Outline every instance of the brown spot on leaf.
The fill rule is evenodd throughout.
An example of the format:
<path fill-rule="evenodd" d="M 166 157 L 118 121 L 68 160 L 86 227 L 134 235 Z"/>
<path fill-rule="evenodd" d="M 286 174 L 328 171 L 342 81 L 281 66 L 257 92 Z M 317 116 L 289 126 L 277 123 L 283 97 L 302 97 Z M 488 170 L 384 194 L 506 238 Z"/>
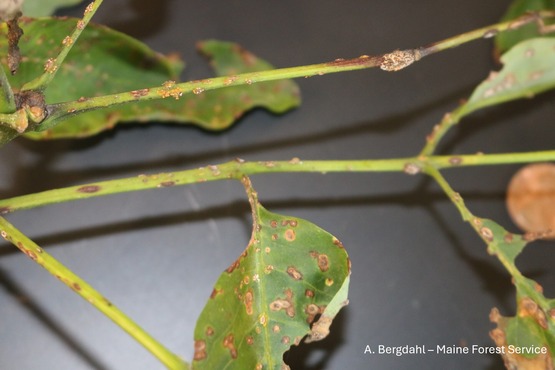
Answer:
<path fill-rule="evenodd" d="M 282 220 L 281 223 L 282 226 L 286 226 L 291 225 L 289 226 L 296 227 L 297 225 L 297 221 L 295 220 Z"/>
<path fill-rule="evenodd" d="M 506 234 L 505 234 L 504 238 L 504 242 L 507 243 L 512 243 L 514 238 L 514 235 L 512 233 L 508 233 Z"/>
<path fill-rule="evenodd" d="M 272 220 L 270 223 L 270 225 L 272 228 L 276 228 L 278 226 L 278 222 L 276 220 Z"/>
<path fill-rule="evenodd" d="M 246 312 L 248 316 L 253 315 L 253 308 L 254 294 L 252 289 L 249 289 L 246 293 L 244 299 L 244 303 L 246 308 Z"/>
<path fill-rule="evenodd" d="M 315 341 L 319 341 L 323 339 L 328 335 L 330 331 L 329 329 L 331 325 L 333 320 L 331 317 L 322 315 L 318 321 L 313 324 L 310 332 L 305 342 L 310 343 Z"/>
<path fill-rule="evenodd" d="M 281 340 L 281 343 L 284 344 L 289 344 L 290 342 L 290 337 L 288 336 L 283 336 Z"/>
<path fill-rule="evenodd" d="M 87 185 L 85 186 L 79 187 L 77 190 L 77 192 L 84 193 L 95 193 L 101 190 L 101 187 L 97 185 Z"/>
<path fill-rule="evenodd" d="M 210 296 L 210 299 L 214 299 L 217 295 L 222 294 L 223 294 L 223 289 L 220 289 L 214 288 Z"/>
<path fill-rule="evenodd" d="M 498 323 L 501 316 L 498 309 L 495 307 L 491 309 L 489 317 L 490 321 L 494 323 Z"/>
<path fill-rule="evenodd" d="M 310 253 L 309 253 L 312 258 L 316 259 L 320 270 L 323 272 L 327 271 L 329 268 L 329 259 L 326 254 L 321 254 L 316 251 L 310 251 Z"/>
<path fill-rule="evenodd" d="M 12 212 L 12 209 L 11 208 L 6 206 L 7 207 L 0 207 L 0 214 L 6 214 Z"/>
<path fill-rule="evenodd" d="M 234 359 L 238 358 L 237 357 L 237 349 L 235 348 L 234 341 L 234 335 L 230 333 L 224 338 L 223 342 L 223 346 L 229 350 L 231 358 Z"/>
<path fill-rule="evenodd" d="M 317 315 L 321 313 L 322 310 L 315 304 L 310 304 L 305 308 L 305 312 L 307 315 L 307 321 L 308 323 L 312 323 Z"/>
<path fill-rule="evenodd" d="M 232 263 L 226 270 L 226 272 L 231 273 L 237 268 L 240 266 L 240 262 L 238 258 L 237 260 Z"/>
<path fill-rule="evenodd" d="M 254 343 L 254 338 L 251 336 L 247 336 L 246 339 L 246 343 L 249 345 L 253 345 Z"/>
<path fill-rule="evenodd" d="M 284 235 L 286 240 L 290 242 L 294 241 L 296 239 L 296 235 L 295 231 L 291 229 L 287 229 Z"/>
<path fill-rule="evenodd" d="M 535 301 L 528 297 L 524 297 L 520 302 L 519 307 L 519 316 L 524 317 L 529 316 L 535 319 L 535 320 L 543 329 L 547 330 L 548 326 L 546 316 L 542 309 L 538 305 Z"/>
<path fill-rule="evenodd" d="M 329 268 L 329 261 L 328 256 L 324 254 L 320 254 L 317 259 L 319 268 L 322 272 L 326 272 Z"/>
<path fill-rule="evenodd" d="M 509 351 L 509 347 L 507 341 L 507 336 L 505 332 L 510 319 L 501 316 L 495 307 L 490 314 L 490 320 L 497 324 L 497 328 L 489 332 L 490 336 L 500 350 L 505 364 L 505 367 L 509 369 L 553 369 L 553 364 L 549 350 L 545 353 L 541 353 L 529 358 L 515 351 Z M 518 316 L 533 316 L 537 318 L 538 312 L 541 312 L 542 317 L 545 319 L 543 312 L 534 301 L 525 296 L 519 303 L 519 309 Z M 547 323 L 545 322 L 545 328 L 547 328 Z M 540 325 L 543 326 L 540 319 Z"/>
<path fill-rule="evenodd" d="M 200 361 L 206 359 L 207 355 L 206 350 L 206 342 L 203 340 L 196 340 L 194 344 L 194 360 L 196 361 Z"/>
<path fill-rule="evenodd" d="M 494 235 L 491 229 L 490 229 L 486 227 L 482 227 L 480 230 L 480 234 L 481 234 L 483 238 L 490 242 L 492 242 L 494 239 Z"/>
<path fill-rule="evenodd" d="M 313 298 L 315 294 L 313 290 L 307 289 L 305 291 L 305 296 L 308 298 Z"/>
<path fill-rule="evenodd" d="M 281 330 L 280 326 L 276 324 L 272 327 L 272 331 L 275 333 L 279 333 Z"/>
<path fill-rule="evenodd" d="M 315 315 L 319 313 L 320 311 L 319 307 L 317 305 L 313 304 L 310 304 L 306 307 L 305 312 L 310 315 Z"/>
<path fill-rule="evenodd" d="M 284 310 L 289 317 L 295 317 L 295 309 L 292 301 L 293 295 L 292 291 L 289 289 L 285 290 L 286 298 L 279 298 L 270 303 L 269 308 L 273 311 L 277 311 Z"/>
<path fill-rule="evenodd" d="M 294 266 L 289 266 L 287 269 L 287 274 L 295 280 L 302 280 L 303 276 L 301 272 L 297 270 Z"/>
<path fill-rule="evenodd" d="M 337 238 L 333 237 L 333 241 L 332 239 L 333 244 L 342 249 L 344 249 L 344 247 L 342 243 Z"/>
<path fill-rule="evenodd" d="M 210 326 L 207 327 L 205 332 L 207 336 L 212 336 L 214 333 L 214 329 Z"/>

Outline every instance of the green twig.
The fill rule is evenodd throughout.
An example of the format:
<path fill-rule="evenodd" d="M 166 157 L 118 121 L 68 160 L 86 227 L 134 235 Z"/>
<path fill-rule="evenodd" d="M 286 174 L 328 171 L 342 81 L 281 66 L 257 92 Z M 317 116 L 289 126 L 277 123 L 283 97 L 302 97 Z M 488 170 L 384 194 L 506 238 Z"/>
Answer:
<path fill-rule="evenodd" d="M 22 91 L 36 90 L 40 91 L 44 91 L 55 76 L 66 57 L 93 16 L 104 0 L 95 0 L 86 7 L 83 17 L 77 24 L 71 35 L 67 36 L 62 41 L 62 47 L 57 57 L 56 58 L 47 60 L 44 66 L 44 73 L 40 76 L 27 83 L 22 87 Z"/>
<path fill-rule="evenodd" d="M 374 160 L 341 160 L 303 161 L 297 158 L 287 161 L 247 162 L 239 159 L 219 165 L 213 165 L 189 170 L 151 175 L 140 175 L 136 177 L 106 181 L 52 190 L 0 200 L 0 214 L 62 202 L 126 192 L 169 187 L 194 183 L 231 179 L 237 179 L 255 174 L 296 172 L 313 173 L 344 172 L 404 172 L 410 174 L 416 174 L 422 171 L 427 165 L 438 169 L 447 168 L 551 161 L 555 160 L 555 151 L 542 151 L 540 152 L 496 154 L 483 154 L 424 157 L 420 156 L 394 159 Z"/>
<path fill-rule="evenodd" d="M 427 55 L 448 49 L 453 48 L 474 40 L 482 38 L 491 38 L 502 32 L 515 30 L 534 22 L 538 24 L 538 28 L 541 29 L 542 27 L 543 20 L 555 17 L 555 12 L 553 11 L 544 10 L 542 11 L 524 14 L 524 15 L 515 19 L 495 24 L 461 34 L 421 48 L 421 53 Z"/>
<path fill-rule="evenodd" d="M 0 235 L 19 249 L 34 261 L 60 280 L 75 292 L 112 320 L 147 349 L 165 365 L 170 369 L 189 369 L 189 365 L 158 342 L 91 286 L 58 261 L 35 243 L 27 237 L 4 218 L 0 216 Z"/>
<path fill-rule="evenodd" d="M 23 133 L 27 129 L 28 125 L 28 119 L 27 114 L 25 109 L 21 109 L 11 114 L 0 114 L 0 124 L 6 127 L 8 127 L 14 130 L 18 133 Z"/>
<path fill-rule="evenodd" d="M 525 15 L 515 20 L 498 23 L 443 40 L 420 48 L 404 50 L 396 50 L 389 53 L 371 56 L 365 55 L 351 59 L 338 59 L 325 63 L 240 74 L 231 76 L 219 77 L 181 83 L 170 81 L 165 82 L 162 86 L 142 89 L 97 97 L 91 97 L 77 101 L 65 102 L 50 105 L 48 109 L 51 115 L 40 125 L 39 130 L 45 130 L 51 128 L 60 121 L 76 114 L 126 103 L 168 98 L 179 98 L 187 94 L 200 94 L 206 91 L 233 86 L 248 85 L 255 83 L 285 79 L 307 77 L 378 67 L 387 71 L 398 71 L 428 55 L 456 47 L 471 41 L 482 38 L 488 38 L 498 33 L 519 28 L 524 25 L 544 19 L 555 17 L 555 12 L 544 12 Z"/>
<path fill-rule="evenodd" d="M 426 143 L 421 152 L 420 153 L 421 156 L 428 156 L 432 155 L 440 141 L 448 131 L 460 121 L 465 114 L 466 109 L 466 105 L 464 104 L 453 111 L 444 115 L 443 118 L 439 124 L 435 125 L 432 131 L 426 138 Z"/>
<path fill-rule="evenodd" d="M 461 215 L 463 220 L 468 223 L 480 237 L 488 246 L 489 253 L 495 255 L 500 262 L 511 276 L 517 289 L 517 305 L 522 297 L 531 297 L 546 313 L 553 308 L 551 304 L 543 295 L 537 284 L 523 275 L 516 266 L 514 260 L 515 256 L 509 257 L 509 253 L 507 246 L 503 244 L 508 242 L 499 240 L 497 236 L 486 225 L 495 225 L 500 228 L 495 222 L 477 217 L 467 208 L 461 196 L 453 189 L 442 175 L 438 169 L 430 165 L 426 165 L 423 169 L 424 172 L 433 178 L 456 207 Z M 522 235 L 511 235 L 510 240 L 515 239 L 514 243 L 527 243 Z M 510 233 L 506 233 L 502 238 L 506 237 Z"/>

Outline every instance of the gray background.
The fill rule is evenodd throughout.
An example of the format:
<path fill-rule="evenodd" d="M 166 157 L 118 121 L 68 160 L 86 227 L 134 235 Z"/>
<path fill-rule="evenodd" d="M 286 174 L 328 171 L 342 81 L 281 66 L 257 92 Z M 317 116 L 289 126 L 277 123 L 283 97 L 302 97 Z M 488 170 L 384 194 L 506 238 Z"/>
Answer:
<path fill-rule="evenodd" d="M 431 180 L 399 174 L 274 174 L 252 178 L 263 204 L 270 210 L 309 219 L 341 239 L 354 262 L 349 306 L 339 314 L 326 341 L 294 349 L 288 357 L 293 369 L 411 369 L 415 368 L 500 369 L 504 366 L 497 356 L 364 356 L 365 345 L 490 345 L 488 312 L 496 305 L 504 315 L 514 314 L 514 295 L 509 277 Z M 167 124 L 129 125 L 87 140 L 34 142 L 20 139 L 0 150 L 0 195 L 7 197 L 100 180 L 191 168 L 241 157 L 248 160 L 384 158 L 410 156 L 418 153 L 432 127 L 496 67 L 491 58 L 491 41 L 483 40 L 426 59 L 405 70 L 394 74 L 371 70 L 299 80 L 303 95 L 303 106 L 279 118 L 263 111 L 252 111 L 225 133 L 209 133 L 195 128 Z M 11 213 L 8 219 L 104 294 L 163 343 L 186 359 L 191 359 L 193 326 L 218 276 L 241 252 L 249 238 L 250 216 L 246 198 L 239 182 L 221 182 L 126 194 Z M 506 1 L 321 1 L 185 1 L 107 0 L 95 19 L 134 36 L 163 53 L 178 51 L 189 65 L 182 80 L 210 77 L 210 69 L 193 48 L 197 40 L 213 38 L 235 41 L 281 68 L 419 46 L 495 22 L 508 6 Z M 0 243 L 0 369 L 158 369 L 163 368 L 149 353 L 85 302 L 8 244 Z M 445 139 L 441 153 L 499 152 L 553 149 L 554 93 L 534 99 L 479 112 L 468 118 Z M 517 166 L 502 166 L 495 168 L 458 169 L 445 173 L 476 215 L 493 218 L 515 232 L 504 208 L 504 188 Z M 549 297 L 555 292 L 553 243 L 534 242 L 517 261 L 524 273 L 540 281 Z M 82 5 L 59 14 L 82 14 Z"/>

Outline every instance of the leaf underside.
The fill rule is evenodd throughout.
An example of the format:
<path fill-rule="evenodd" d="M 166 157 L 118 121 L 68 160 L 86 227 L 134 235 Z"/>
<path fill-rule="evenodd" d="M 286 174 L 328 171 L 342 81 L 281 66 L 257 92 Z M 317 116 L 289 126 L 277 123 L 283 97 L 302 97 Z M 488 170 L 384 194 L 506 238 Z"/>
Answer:
<path fill-rule="evenodd" d="M 350 263 L 344 248 L 336 238 L 308 221 L 271 213 L 256 203 L 252 238 L 246 250 L 220 277 L 197 323 L 195 331 L 195 352 L 193 369 L 282 369 L 283 355 L 292 345 L 298 345 L 304 336 L 309 335 L 309 340 L 319 340 L 325 337 L 336 313 L 347 303 L 348 277 L 350 273 Z"/>
<path fill-rule="evenodd" d="M 300 104 L 300 95 L 297 85 L 289 80 L 208 91 L 199 95 L 184 96 L 178 100 L 167 99 L 133 103 L 76 115 L 45 131 L 26 133 L 27 138 L 39 139 L 85 137 L 113 127 L 118 122 L 164 121 L 194 124 L 209 130 L 221 130 L 227 128 L 247 111 L 257 107 L 263 107 L 275 113 L 282 113 Z M 166 81 L 177 81 L 184 64 L 176 57 L 160 55 L 135 39 L 101 25 L 89 24 L 75 45 L 53 81 L 45 92 L 47 104 L 78 100 L 83 97 L 92 97 L 161 86 Z M 20 24 L 25 33 L 20 42 L 21 53 L 23 57 L 19 70 L 15 76 L 9 76 L 12 86 L 16 91 L 25 83 L 43 73 L 45 60 L 56 57 L 62 41 L 72 30 L 78 20 L 53 18 L 33 19 L 23 18 Z M 211 59 L 217 75 L 273 69 L 271 65 L 233 43 L 212 40 L 198 44 L 200 51 Z M 6 41 L 3 37 L 0 41 L 0 53 L 6 56 Z"/>

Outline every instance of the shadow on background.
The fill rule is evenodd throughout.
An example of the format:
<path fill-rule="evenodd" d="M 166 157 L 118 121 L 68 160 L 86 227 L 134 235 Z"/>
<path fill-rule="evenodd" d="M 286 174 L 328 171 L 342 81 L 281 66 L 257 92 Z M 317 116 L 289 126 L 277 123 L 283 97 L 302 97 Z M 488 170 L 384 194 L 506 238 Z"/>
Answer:
<path fill-rule="evenodd" d="M 28 312 L 55 336 L 85 363 L 92 369 L 99 370 L 106 370 L 109 369 L 98 360 L 93 354 L 89 353 L 85 346 L 67 332 L 46 312 L 37 303 L 30 299 L 25 290 L 10 278 L 8 274 L 0 269 L 0 287 L 4 289 L 13 299 L 19 303 L 20 307 Z"/>
<path fill-rule="evenodd" d="M 118 12 L 104 22 L 109 27 L 117 30 L 138 39 L 143 39 L 161 32 L 165 25 L 170 7 L 171 0 L 159 0 L 155 1 L 149 0 L 128 0 L 120 13 Z M 91 1 L 84 1 L 74 6 L 59 8 L 54 15 L 63 16 L 81 17 L 86 7 Z M 131 18 L 121 19 L 121 14 L 125 14 L 128 9 L 134 14 Z"/>

